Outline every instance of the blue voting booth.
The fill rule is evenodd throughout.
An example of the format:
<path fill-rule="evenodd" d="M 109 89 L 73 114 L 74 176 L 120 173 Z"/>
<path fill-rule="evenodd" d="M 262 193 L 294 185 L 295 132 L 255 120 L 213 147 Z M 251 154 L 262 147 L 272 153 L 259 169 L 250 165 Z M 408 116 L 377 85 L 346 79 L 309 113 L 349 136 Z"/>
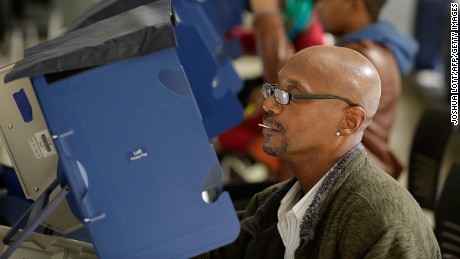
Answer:
<path fill-rule="evenodd" d="M 178 47 L 177 51 L 183 67 L 194 93 L 201 112 L 203 115 L 203 122 L 210 138 L 220 134 L 241 122 L 243 118 L 243 108 L 237 97 L 237 93 L 241 90 L 242 84 L 242 80 L 236 73 L 232 65 L 232 61 L 229 57 L 220 59 L 220 52 L 224 46 L 224 42 L 199 4 L 177 0 L 174 5 L 178 18 L 180 22 L 174 28 L 178 43 Z"/>
<path fill-rule="evenodd" d="M 226 34 L 235 26 L 241 24 L 241 15 L 244 8 L 244 0 L 205 0 L 201 1 L 191 0 L 172 0 L 173 11 L 176 16 L 174 30 L 177 41 L 177 46 L 176 50 L 201 113 L 204 126 L 210 139 L 235 126 L 243 120 L 243 108 L 237 96 L 243 85 L 243 81 L 237 74 L 232 64 L 232 60 L 242 55 L 242 51 L 237 38 L 227 38 Z M 157 2 L 154 0 L 134 0 L 130 1 L 108 0 L 99 3 L 88 13 L 76 21 L 68 30 L 72 31 L 76 30 L 144 4 Z M 26 56 L 37 52 L 36 48 L 31 48 L 26 51 Z"/>
<path fill-rule="evenodd" d="M 188 258 L 232 242 L 239 234 L 239 223 L 228 193 L 222 191 L 220 166 L 202 121 L 202 116 L 179 58 L 175 35 L 171 23 L 171 0 L 161 0 L 137 7 L 126 12 L 100 21 L 35 47 L 24 60 L 20 60 L 4 80 L 9 81 L 24 77 L 30 77 L 59 157 L 57 180 L 50 184 L 50 189 L 60 185 L 62 190 L 41 213 L 46 213 L 56 200 L 63 199 L 66 195 L 74 213 L 85 225 L 100 258 Z M 42 208 L 47 198 L 37 200 Z M 33 228 L 29 221 L 25 228 Z"/>

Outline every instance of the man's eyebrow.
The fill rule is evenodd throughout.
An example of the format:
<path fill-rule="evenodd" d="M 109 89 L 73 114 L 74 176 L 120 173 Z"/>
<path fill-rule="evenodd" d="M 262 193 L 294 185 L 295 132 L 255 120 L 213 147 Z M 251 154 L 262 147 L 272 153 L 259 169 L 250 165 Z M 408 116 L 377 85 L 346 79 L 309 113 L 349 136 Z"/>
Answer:
<path fill-rule="evenodd" d="M 287 82 L 290 86 L 294 86 L 296 89 L 300 91 L 301 89 L 301 84 L 300 82 L 295 80 L 288 79 L 286 80 Z"/>

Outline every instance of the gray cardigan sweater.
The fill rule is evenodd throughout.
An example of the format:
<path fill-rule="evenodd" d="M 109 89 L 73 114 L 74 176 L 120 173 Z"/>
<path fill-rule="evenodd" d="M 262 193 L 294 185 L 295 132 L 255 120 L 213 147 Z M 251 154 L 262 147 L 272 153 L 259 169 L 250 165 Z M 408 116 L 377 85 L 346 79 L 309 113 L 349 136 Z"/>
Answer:
<path fill-rule="evenodd" d="M 326 177 L 306 213 L 300 227 L 300 243 L 295 253 L 295 258 L 437 258 L 441 258 L 439 247 L 432 230 L 421 209 L 410 193 L 392 178 L 369 162 L 365 151 L 360 144 L 347 153 Z M 293 178 L 285 182 L 270 187 L 254 196 L 245 211 L 239 213 L 241 224 L 241 232 L 236 241 L 229 245 L 201 256 L 201 258 L 283 258 L 285 249 L 277 228 L 277 212 L 282 199 L 297 180 Z"/>

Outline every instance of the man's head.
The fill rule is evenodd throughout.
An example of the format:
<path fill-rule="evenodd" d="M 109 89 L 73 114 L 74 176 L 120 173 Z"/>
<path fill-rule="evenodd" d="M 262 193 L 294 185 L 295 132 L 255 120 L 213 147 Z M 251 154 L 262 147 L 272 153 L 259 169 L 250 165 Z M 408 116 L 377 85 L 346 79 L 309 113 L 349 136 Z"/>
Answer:
<path fill-rule="evenodd" d="M 381 10 L 386 1 L 387 0 L 315 0 L 315 8 L 324 30 L 338 36 L 343 36 L 363 26 L 366 26 L 377 21 Z"/>
<path fill-rule="evenodd" d="M 293 95 L 322 95 L 335 96 L 335 99 L 291 99 L 289 104 L 283 105 L 277 102 L 274 94 L 264 101 L 263 106 L 266 113 L 264 117 L 264 124 L 273 129 L 264 129 L 265 142 L 263 146 L 266 153 L 290 159 L 297 156 L 309 156 L 313 159 L 319 154 L 335 156 L 334 150 L 344 149 L 346 151 L 361 141 L 362 134 L 377 110 L 380 96 L 380 79 L 377 71 L 369 60 L 354 50 L 339 47 L 323 46 L 315 46 L 303 50 L 295 54 L 278 73 L 278 83 L 276 87 Z M 335 135 L 338 131 L 340 136 Z"/>

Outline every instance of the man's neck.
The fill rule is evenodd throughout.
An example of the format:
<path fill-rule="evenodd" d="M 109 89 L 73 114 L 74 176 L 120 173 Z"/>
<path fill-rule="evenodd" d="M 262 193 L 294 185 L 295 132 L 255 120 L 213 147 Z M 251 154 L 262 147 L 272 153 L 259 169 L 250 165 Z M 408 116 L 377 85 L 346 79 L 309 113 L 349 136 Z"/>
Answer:
<path fill-rule="evenodd" d="M 351 149 L 352 149 L 354 145 L 340 146 L 330 152 L 323 152 L 319 154 L 311 155 L 303 155 L 302 158 L 297 157 L 296 159 L 283 159 L 283 163 L 285 164 L 287 169 L 296 177 L 304 193 L 306 193 L 327 174 L 332 167 Z"/>
<path fill-rule="evenodd" d="M 304 193 L 306 193 L 318 183 L 329 171 L 334 165 L 346 152 L 346 151 L 341 155 L 334 155 L 327 157 L 322 158 L 316 157 L 314 160 L 310 159 L 306 159 L 302 161 L 296 160 L 298 162 L 284 161 L 287 169 L 296 177 L 299 182 L 300 186 Z"/>

